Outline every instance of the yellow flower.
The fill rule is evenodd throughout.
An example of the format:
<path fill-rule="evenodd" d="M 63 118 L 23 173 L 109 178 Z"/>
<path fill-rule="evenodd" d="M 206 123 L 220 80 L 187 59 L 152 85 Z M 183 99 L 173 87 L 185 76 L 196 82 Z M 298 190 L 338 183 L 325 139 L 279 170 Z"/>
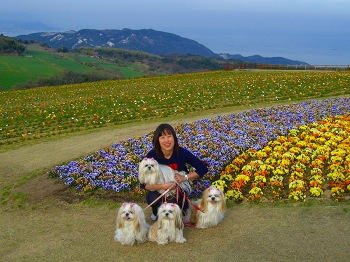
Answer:
<path fill-rule="evenodd" d="M 239 181 L 248 182 L 250 179 L 250 177 L 246 175 L 237 175 L 235 179 L 235 181 Z"/>
<path fill-rule="evenodd" d="M 330 181 L 341 182 L 345 181 L 345 179 L 346 179 L 344 174 L 337 172 L 332 172 L 328 174 L 327 177 Z"/>
<path fill-rule="evenodd" d="M 295 129 L 291 129 L 293 130 L 290 130 L 288 135 L 292 137 L 296 137 L 297 136 L 299 131 Z"/>
<path fill-rule="evenodd" d="M 301 180 L 293 180 L 295 181 L 291 181 L 289 184 L 289 188 L 292 189 L 304 189 L 305 187 L 305 182 Z"/>
<path fill-rule="evenodd" d="M 274 177 L 273 175 L 270 179 L 271 184 L 272 183 L 276 181 L 282 182 L 283 180 L 283 176 L 274 175 Z"/>
<path fill-rule="evenodd" d="M 315 187 L 310 188 L 310 195 L 315 197 L 319 197 L 323 195 L 324 193 L 322 189 L 318 187 L 315 186 Z"/>
<path fill-rule="evenodd" d="M 255 187 L 253 188 L 249 191 L 250 196 L 251 195 L 263 195 L 263 193 L 262 189 L 258 187 Z"/>
<path fill-rule="evenodd" d="M 301 191 L 293 191 L 289 194 L 288 198 L 293 200 L 296 201 L 305 201 L 306 195 Z"/>
<path fill-rule="evenodd" d="M 344 197 L 344 189 L 343 189 L 339 187 L 332 187 L 331 190 L 331 195 L 334 199 L 338 201 Z"/>
<path fill-rule="evenodd" d="M 322 173 L 322 170 L 320 168 L 315 167 L 314 169 L 313 167 L 310 171 L 311 175 L 314 176 L 318 175 L 319 177 Z"/>
<path fill-rule="evenodd" d="M 232 176 L 233 175 L 227 174 L 222 175 L 220 176 L 220 180 L 231 181 L 233 181 L 234 180 Z"/>
<path fill-rule="evenodd" d="M 273 172 L 274 175 L 285 175 L 289 173 L 289 170 L 280 166 L 277 166 Z"/>
<path fill-rule="evenodd" d="M 223 193 L 224 191 L 224 190 L 226 186 L 226 185 L 225 181 L 219 180 L 215 181 L 212 183 L 212 186 L 216 188 L 220 188 Z"/>
<path fill-rule="evenodd" d="M 225 195 L 226 199 L 237 201 L 241 201 L 243 198 L 243 193 L 238 190 L 228 190 Z"/>
<path fill-rule="evenodd" d="M 257 175 L 259 176 L 255 176 L 254 182 L 264 182 L 265 184 L 266 181 L 266 177 L 264 176 Z"/>
<path fill-rule="evenodd" d="M 286 159 L 293 160 L 295 159 L 295 154 L 291 152 L 287 152 L 282 155 L 282 159 Z"/>

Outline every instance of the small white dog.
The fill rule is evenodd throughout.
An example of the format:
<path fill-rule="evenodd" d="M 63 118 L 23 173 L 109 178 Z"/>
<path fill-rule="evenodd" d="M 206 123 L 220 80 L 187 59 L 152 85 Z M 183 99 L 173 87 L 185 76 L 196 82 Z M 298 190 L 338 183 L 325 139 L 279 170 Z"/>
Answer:
<path fill-rule="evenodd" d="M 116 227 L 114 238 L 115 242 L 119 242 L 123 245 L 134 245 L 136 242 L 141 243 L 145 242 L 147 240 L 147 236 L 150 225 L 146 222 L 144 212 L 142 208 L 138 205 L 134 203 L 123 203 L 117 212 Z"/>
<path fill-rule="evenodd" d="M 153 158 L 144 158 L 139 165 L 139 169 L 138 176 L 140 183 L 150 184 L 152 185 L 157 184 L 161 184 L 166 183 L 171 181 L 176 182 L 174 177 L 175 173 L 183 175 L 187 174 L 183 171 L 179 172 L 166 165 L 160 164 Z M 190 182 L 187 180 L 179 184 L 187 196 L 191 192 L 192 188 Z M 158 193 L 163 193 L 165 190 L 159 190 Z"/>
<path fill-rule="evenodd" d="M 149 231 L 148 237 L 150 241 L 155 241 L 159 244 L 166 244 L 169 242 L 173 242 L 182 243 L 187 242 L 183 235 L 184 224 L 183 224 L 181 211 L 178 205 L 173 203 L 167 203 L 165 202 L 159 207 L 158 212 L 158 219 L 151 227 Z"/>
<path fill-rule="evenodd" d="M 224 218 L 226 209 L 226 201 L 225 197 L 223 193 L 219 188 L 210 187 L 204 191 L 202 197 L 199 201 L 195 201 L 194 204 L 201 210 L 196 210 L 193 206 L 190 211 L 191 212 L 189 220 L 192 224 L 193 222 L 197 228 L 206 228 L 218 225 Z"/>

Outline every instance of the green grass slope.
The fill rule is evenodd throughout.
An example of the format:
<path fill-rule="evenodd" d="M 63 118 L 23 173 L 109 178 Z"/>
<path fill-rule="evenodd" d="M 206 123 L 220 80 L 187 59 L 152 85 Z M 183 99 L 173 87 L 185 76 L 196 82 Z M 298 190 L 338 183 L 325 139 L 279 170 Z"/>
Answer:
<path fill-rule="evenodd" d="M 10 90 L 16 85 L 26 83 L 30 81 L 34 82 L 43 78 L 48 78 L 66 71 L 81 73 L 93 72 L 105 74 L 120 78 L 129 78 L 140 77 L 144 75 L 135 65 L 119 64 L 87 56 L 58 53 L 42 50 L 29 49 L 21 56 L 14 56 L 0 55 L 0 91 Z"/>

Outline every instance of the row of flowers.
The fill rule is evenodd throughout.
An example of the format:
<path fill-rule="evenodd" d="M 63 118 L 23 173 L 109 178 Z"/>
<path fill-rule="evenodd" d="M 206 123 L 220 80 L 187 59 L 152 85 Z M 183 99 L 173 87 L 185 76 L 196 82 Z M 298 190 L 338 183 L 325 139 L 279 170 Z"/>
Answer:
<path fill-rule="evenodd" d="M 254 176 L 254 182 L 245 182 L 246 177 L 238 178 L 236 182 L 243 186 L 229 184 L 231 178 L 224 178 L 233 161 L 238 161 L 244 156 L 249 156 L 246 161 L 258 154 L 258 155 L 267 150 L 266 146 L 270 143 L 276 143 L 291 132 L 300 132 L 299 127 L 303 127 L 326 118 L 345 114 L 350 112 L 350 98 L 337 98 L 339 99 L 313 100 L 305 102 L 251 110 L 236 114 L 221 116 L 211 119 L 203 119 L 195 122 L 182 124 L 175 127 L 178 135 L 180 145 L 190 150 L 207 164 L 209 171 L 205 177 L 193 183 L 193 191 L 191 197 L 200 197 L 203 190 L 214 182 L 217 186 L 222 182 L 227 183 L 224 187 L 227 197 L 236 200 L 240 197 L 231 196 L 240 192 L 244 195 L 246 189 L 243 184 L 255 185 L 249 190 L 255 202 L 255 196 L 263 194 L 265 188 L 260 185 L 274 182 L 274 188 L 276 192 L 284 190 L 278 187 L 281 183 L 285 184 L 284 169 L 275 167 L 273 171 L 277 175 L 272 178 L 267 176 Z M 112 190 L 116 192 L 123 192 L 128 191 L 137 197 L 145 193 L 139 188 L 138 177 L 138 165 L 142 158 L 152 147 L 152 134 L 150 133 L 141 137 L 131 138 L 98 151 L 93 154 L 71 162 L 66 165 L 58 166 L 50 172 L 50 176 L 62 179 L 67 186 L 72 186 L 84 192 L 96 190 Z M 260 164 L 262 160 L 258 159 L 249 166 L 256 165 L 261 169 L 261 173 L 271 172 L 271 163 Z M 279 161 L 276 154 L 275 160 L 270 156 L 268 161 Z M 298 182 L 293 182 L 292 187 L 299 188 Z M 297 173 L 293 173 L 294 178 L 298 178 Z M 236 180 L 235 174 L 231 174 L 232 178 Z M 270 152 L 277 152 L 278 147 Z M 226 186 L 232 187 L 228 191 Z M 248 172 L 245 167 L 242 171 Z M 275 192 L 276 198 L 280 197 Z M 295 172 L 301 172 L 295 168 Z M 287 169 L 287 162 L 284 168 Z M 266 178 L 270 179 L 267 183 Z"/>
<path fill-rule="evenodd" d="M 113 124 L 118 125 L 125 122 L 176 115 L 184 115 L 192 112 L 241 105 L 247 106 L 262 102 L 291 101 L 313 97 L 326 97 L 335 94 L 347 94 L 350 83 L 350 71 L 336 71 L 221 71 L 146 78 L 99 82 L 11 91 L 0 92 L 0 144 L 8 144 L 83 130 L 102 127 Z"/>
<path fill-rule="evenodd" d="M 307 195 L 313 197 L 322 197 L 326 190 L 330 190 L 330 196 L 336 201 L 341 201 L 350 190 L 350 114 L 328 117 L 321 121 L 301 126 L 297 129 L 292 129 L 287 136 L 280 136 L 260 150 L 248 149 L 232 161 L 221 173 L 220 179 L 212 184 L 224 190 L 227 198 L 240 202 L 244 198 L 252 202 L 261 202 L 265 199 L 271 200 L 287 198 L 297 201 L 305 201 Z"/>

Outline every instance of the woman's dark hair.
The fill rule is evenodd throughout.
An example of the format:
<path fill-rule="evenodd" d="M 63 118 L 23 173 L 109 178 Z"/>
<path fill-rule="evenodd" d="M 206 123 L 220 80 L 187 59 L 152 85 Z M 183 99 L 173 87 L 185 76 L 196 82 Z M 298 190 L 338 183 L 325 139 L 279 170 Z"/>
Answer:
<path fill-rule="evenodd" d="M 156 129 L 154 132 L 153 139 L 153 144 L 156 155 L 163 157 L 164 157 L 159 141 L 159 137 L 163 135 L 171 134 L 174 138 L 174 152 L 177 152 L 179 148 L 178 140 L 174 129 L 171 125 L 167 124 L 160 124 Z"/>

